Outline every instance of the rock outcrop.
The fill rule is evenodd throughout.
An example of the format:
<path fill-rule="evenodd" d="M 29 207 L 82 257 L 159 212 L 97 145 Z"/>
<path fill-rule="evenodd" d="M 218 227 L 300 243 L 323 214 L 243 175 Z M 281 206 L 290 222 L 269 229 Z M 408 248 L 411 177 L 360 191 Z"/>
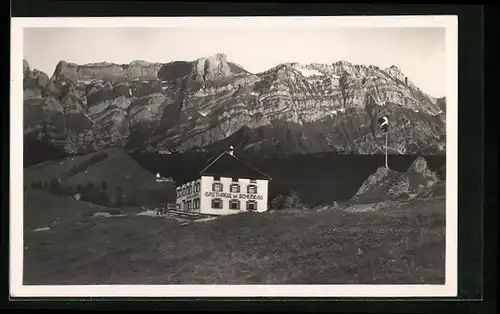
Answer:
<path fill-rule="evenodd" d="M 437 183 L 439 179 L 438 178 L 437 174 L 430 170 L 426 160 L 422 157 L 418 157 L 410 166 L 407 171 L 407 172 L 421 175 L 422 177 L 426 179 L 426 183 L 427 187 L 431 187 Z"/>
<path fill-rule="evenodd" d="M 133 149 L 150 150 L 162 147 L 181 152 L 196 149 L 215 149 L 232 145 L 239 149 L 268 152 L 301 153 L 332 151 L 343 153 L 365 154 L 382 153 L 384 149 L 384 138 L 375 121 L 382 113 L 390 116 L 389 152 L 393 154 L 445 154 L 445 99 L 434 99 L 419 89 L 395 66 L 383 70 L 375 66 L 363 66 L 341 61 L 330 64 L 309 64 L 285 63 L 261 73 L 254 74 L 229 61 L 223 53 L 191 61 L 177 61 L 164 64 L 136 61 L 123 65 L 104 62 L 82 65 L 60 61 L 50 79 L 24 63 L 24 84 L 25 102 L 34 125 L 48 116 L 60 116 L 56 128 L 67 143 L 68 128 L 78 130 L 71 136 L 91 138 L 94 147 L 106 147 L 110 145 L 125 145 Z M 68 114 L 75 116 L 74 121 L 67 121 Z M 25 127 L 25 131 L 30 132 L 34 129 Z"/>
<path fill-rule="evenodd" d="M 382 200 L 399 199 L 410 199 L 421 196 L 427 196 L 432 194 L 432 190 L 438 182 L 436 174 L 431 171 L 424 157 L 417 157 L 406 172 L 399 172 L 383 167 L 378 168 L 376 172 L 370 175 L 363 183 L 353 198 L 354 201 L 363 202 L 369 202 Z"/>

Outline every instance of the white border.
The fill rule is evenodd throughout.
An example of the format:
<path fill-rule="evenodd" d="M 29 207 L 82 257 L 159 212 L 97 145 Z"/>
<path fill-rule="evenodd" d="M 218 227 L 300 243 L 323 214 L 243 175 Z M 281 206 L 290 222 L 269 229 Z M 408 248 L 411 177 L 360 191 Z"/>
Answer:
<path fill-rule="evenodd" d="M 458 85 L 458 16 L 359 16 L 353 17 L 339 16 L 337 17 L 226 17 L 128 18 L 102 17 L 98 18 L 11 18 L 11 132 L 10 179 L 10 291 L 12 297 L 451 297 L 457 295 L 457 170 L 458 153 L 457 126 L 458 105 L 457 101 Z M 447 126 L 446 189 L 446 280 L 445 285 L 159 285 L 134 285 L 22 286 L 23 262 L 23 132 L 23 91 L 22 87 L 23 27 L 132 27 L 237 28 L 280 28 L 373 27 L 446 27 Z"/>

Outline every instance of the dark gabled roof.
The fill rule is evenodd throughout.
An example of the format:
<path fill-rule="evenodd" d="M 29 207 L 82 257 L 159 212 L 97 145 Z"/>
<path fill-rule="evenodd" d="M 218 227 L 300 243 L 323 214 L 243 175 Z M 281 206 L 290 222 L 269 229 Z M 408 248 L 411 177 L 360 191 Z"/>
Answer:
<path fill-rule="evenodd" d="M 253 179 L 261 179 L 270 180 L 271 178 L 270 176 L 250 165 L 241 159 L 227 152 L 224 152 L 220 155 L 209 164 L 205 168 L 200 171 L 200 176 L 205 175 L 213 176 L 246 178 Z"/>

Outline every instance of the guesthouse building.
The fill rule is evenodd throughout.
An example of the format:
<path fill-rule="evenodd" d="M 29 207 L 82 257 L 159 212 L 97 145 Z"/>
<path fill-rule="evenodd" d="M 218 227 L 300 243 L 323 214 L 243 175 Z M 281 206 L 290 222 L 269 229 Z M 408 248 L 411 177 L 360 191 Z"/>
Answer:
<path fill-rule="evenodd" d="M 176 205 L 178 210 L 198 212 L 203 214 L 222 215 L 228 215 L 247 211 L 260 212 L 266 211 L 268 206 L 268 185 L 271 177 L 242 160 L 234 155 L 233 146 L 229 151 L 225 151 L 203 168 L 196 176 L 193 180 L 187 180 L 176 187 L 177 197 Z"/>

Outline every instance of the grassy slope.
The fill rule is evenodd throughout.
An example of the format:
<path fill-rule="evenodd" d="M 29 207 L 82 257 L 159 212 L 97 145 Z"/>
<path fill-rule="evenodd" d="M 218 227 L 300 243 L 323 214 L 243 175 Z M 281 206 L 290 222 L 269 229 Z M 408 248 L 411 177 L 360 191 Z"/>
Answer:
<path fill-rule="evenodd" d="M 55 196 L 43 190 L 29 190 L 27 195 L 24 210 L 24 227 L 25 231 L 30 231 L 39 228 L 51 227 L 57 224 L 79 221 L 83 214 L 100 211 L 104 208 L 98 205 L 74 200 L 72 197 L 66 196 Z"/>
<path fill-rule="evenodd" d="M 63 184 L 74 188 L 78 185 L 84 185 L 91 182 L 99 186 L 102 181 L 106 181 L 109 193 L 115 193 L 116 187 L 121 185 L 126 195 L 136 195 L 141 204 L 156 203 L 171 199 L 175 200 L 175 189 L 169 184 L 160 185 L 156 183 L 156 179 L 154 174 L 145 169 L 128 156 L 124 150 L 117 148 L 102 150 L 107 153 L 108 158 L 92 165 L 88 168 L 86 173 L 82 172 L 76 174 L 69 177 Z M 64 174 L 68 173 L 73 165 L 77 165 L 87 160 L 93 155 L 98 153 L 93 153 L 87 155 L 74 157 L 73 160 L 69 158 L 53 161 L 44 162 L 25 169 L 24 174 L 25 185 L 29 185 L 32 181 L 48 181 L 52 178 L 62 178 Z"/>
<path fill-rule="evenodd" d="M 30 233 L 25 238 L 24 284 L 184 284 L 189 283 L 212 284 L 238 284 L 261 283 L 277 284 L 388 283 L 444 283 L 444 251 L 445 245 L 444 220 L 445 208 L 443 199 L 430 201 L 417 201 L 406 206 L 381 209 L 376 212 L 347 212 L 333 209 L 322 211 L 267 213 L 259 214 L 247 213 L 226 217 L 213 221 L 182 226 L 159 217 L 140 217 L 136 216 L 100 218 L 94 217 L 83 218 L 79 223 L 71 222 L 57 224 L 50 231 Z"/>
<path fill-rule="evenodd" d="M 64 158 L 53 160 L 45 161 L 24 169 L 24 184 L 28 185 L 32 182 L 49 182 L 51 178 L 58 178 L 62 177 L 70 171 L 72 167 L 82 163 L 89 160 L 93 155 L 99 154 L 99 152 L 93 153 L 81 156 L 76 156 L 73 158 Z"/>

